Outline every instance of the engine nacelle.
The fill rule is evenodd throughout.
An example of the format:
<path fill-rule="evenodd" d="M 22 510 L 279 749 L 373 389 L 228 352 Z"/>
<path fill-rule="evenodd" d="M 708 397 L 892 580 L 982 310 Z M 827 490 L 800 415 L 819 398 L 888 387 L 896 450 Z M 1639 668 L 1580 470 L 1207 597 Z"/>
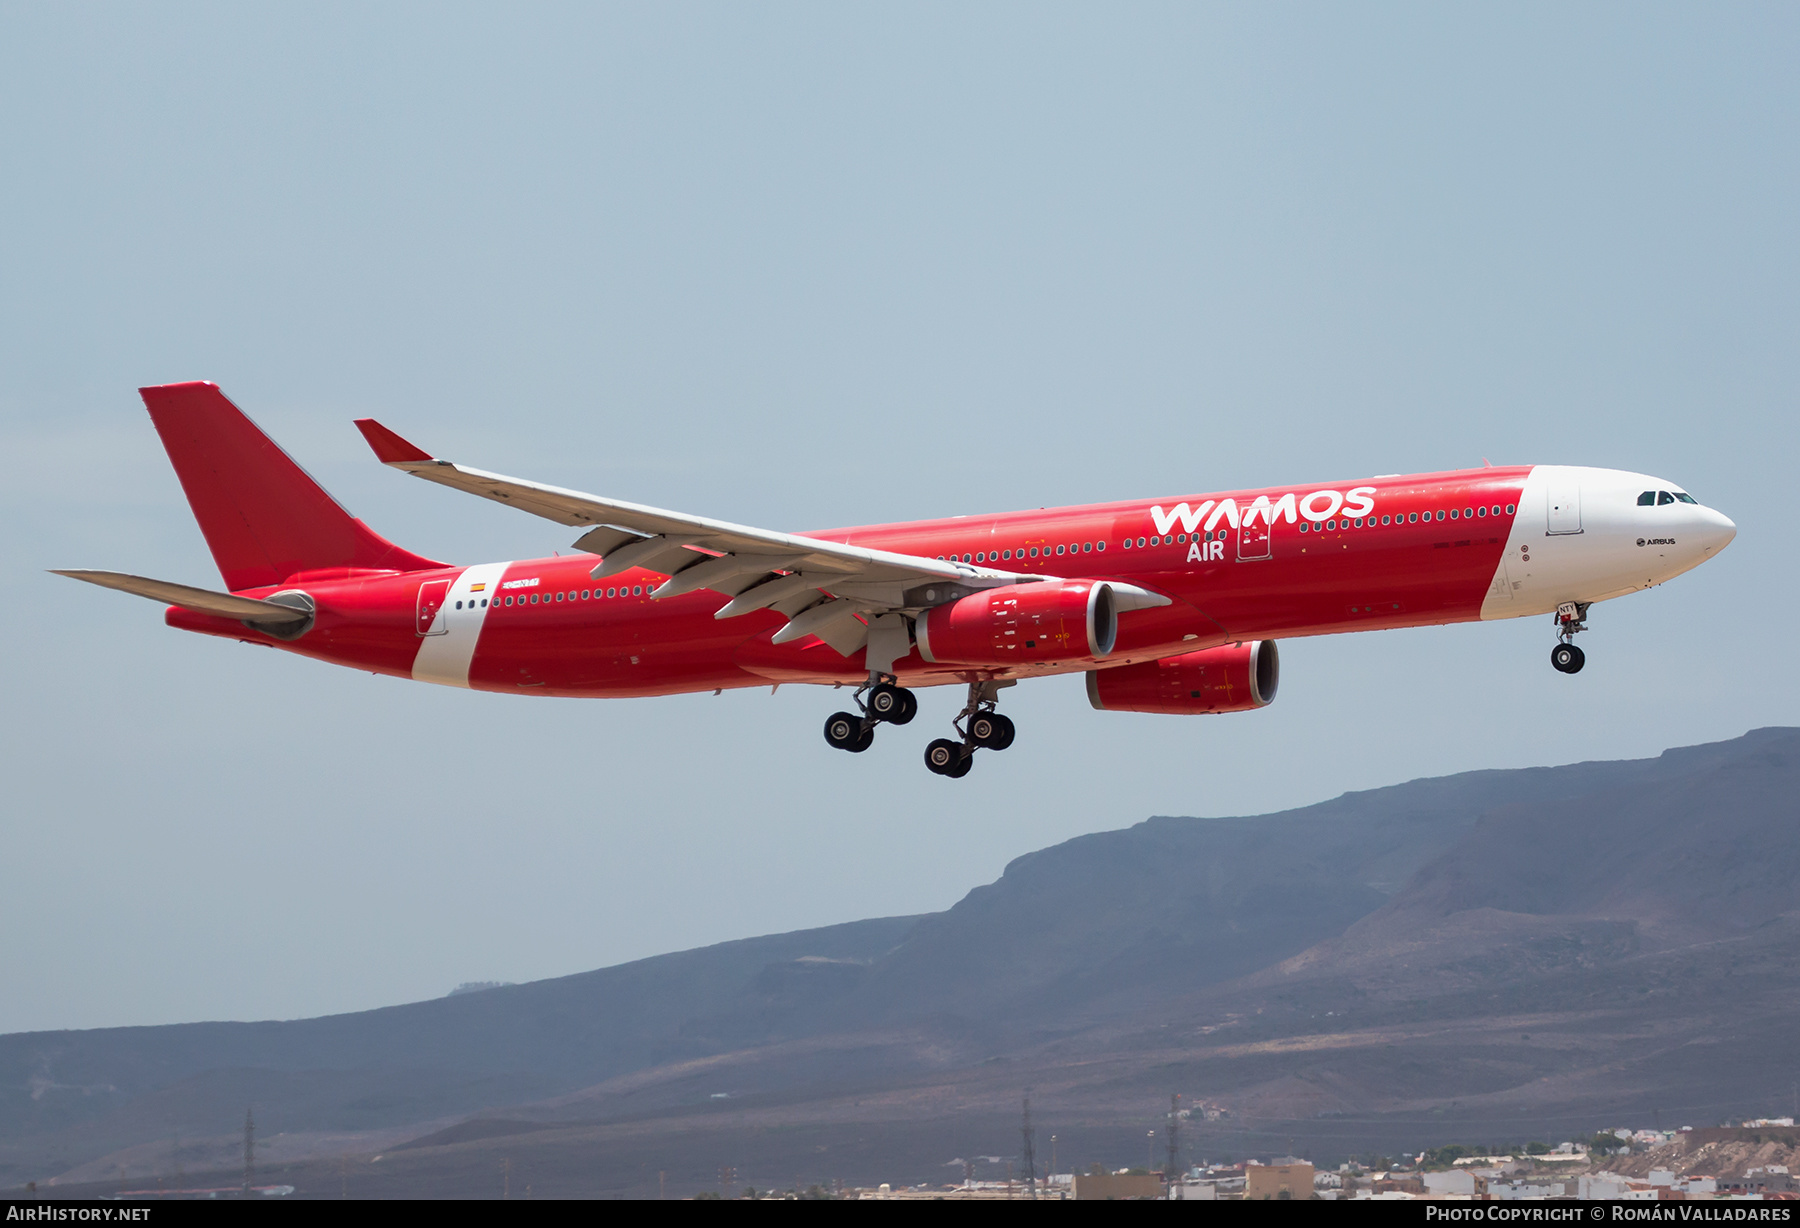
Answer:
<path fill-rule="evenodd" d="M 1116 643 L 1118 602 L 1111 586 L 1104 582 L 1080 580 L 1017 584 L 984 590 L 928 611 L 915 621 L 914 634 L 920 654 L 926 662 L 998 666 L 1106 656 Z"/>
<path fill-rule="evenodd" d="M 1151 662 L 1087 672 L 1087 690 L 1092 707 L 1100 710 L 1174 714 L 1202 714 L 1252 710 L 1266 705 L 1274 699 L 1280 678 L 1277 645 L 1271 640 L 1216 647 Z"/>

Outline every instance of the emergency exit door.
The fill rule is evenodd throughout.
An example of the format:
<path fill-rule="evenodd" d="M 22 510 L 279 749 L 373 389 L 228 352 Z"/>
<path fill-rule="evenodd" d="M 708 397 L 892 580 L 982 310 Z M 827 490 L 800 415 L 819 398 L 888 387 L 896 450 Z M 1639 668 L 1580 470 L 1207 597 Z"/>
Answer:
<path fill-rule="evenodd" d="M 1553 471 L 1549 479 L 1547 493 L 1547 532 L 1551 535 L 1579 534 L 1583 532 L 1580 502 L 1580 486 L 1578 473 Z"/>
<path fill-rule="evenodd" d="M 416 611 L 416 632 L 420 637 L 448 633 L 447 618 L 438 618 L 445 603 L 450 584 L 448 580 L 426 581 L 418 591 Z"/>

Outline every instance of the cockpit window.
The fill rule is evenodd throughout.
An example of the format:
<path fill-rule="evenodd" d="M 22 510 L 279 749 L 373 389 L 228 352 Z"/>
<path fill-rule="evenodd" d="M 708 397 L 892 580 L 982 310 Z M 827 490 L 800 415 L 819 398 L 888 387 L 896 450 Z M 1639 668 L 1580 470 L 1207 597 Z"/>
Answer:
<path fill-rule="evenodd" d="M 1678 491 L 1674 494 L 1678 501 L 1685 503 L 1697 505 L 1697 500 L 1687 493 Z"/>
<path fill-rule="evenodd" d="M 1660 491 L 1658 498 L 1658 505 L 1670 505 L 1676 502 L 1674 495 L 1670 492 L 1666 491 Z"/>
<path fill-rule="evenodd" d="M 1637 497 L 1637 506 L 1654 506 L 1656 502 L 1656 491 L 1644 491 Z"/>

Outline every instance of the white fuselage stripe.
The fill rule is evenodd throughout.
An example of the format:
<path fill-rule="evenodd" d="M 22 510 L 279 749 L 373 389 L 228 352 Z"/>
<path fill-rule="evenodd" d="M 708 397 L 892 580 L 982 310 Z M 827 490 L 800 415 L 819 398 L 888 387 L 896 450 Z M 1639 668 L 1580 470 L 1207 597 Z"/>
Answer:
<path fill-rule="evenodd" d="M 414 680 L 468 688 L 470 669 L 487 613 L 486 600 L 492 600 L 511 561 L 476 565 L 466 568 L 453 583 L 433 622 L 430 634 L 421 637 L 412 672 Z"/>

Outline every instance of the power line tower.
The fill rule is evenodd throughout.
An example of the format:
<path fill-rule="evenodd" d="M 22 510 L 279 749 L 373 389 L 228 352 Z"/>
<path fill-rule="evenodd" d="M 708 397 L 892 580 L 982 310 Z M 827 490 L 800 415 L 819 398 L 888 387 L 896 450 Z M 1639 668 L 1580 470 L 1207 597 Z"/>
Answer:
<path fill-rule="evenodd" d="M 244 1128 L 244 1162 L 242 1196 L 246 1199 L 250 1197 L 254 1176 L 254 1126 L 251 1108 L 247 1107 Z"/>
<path fill-rule="evenodd" d="M 1022 1143 L 1022 1157 L 1028 1197 L 1035 1199 L 1036 1193 L 1034 1144 L 1035 1134 L 1030 1115 L 1029 1089 L 1027 1090 L 1023 1102 Z"/>
<path fill-rule="evenodd" d="M 1167 1161 L 1165 1179 L 1170 1182 L 1177 1180 L 1178 1168 L 1180 1121 L 1179 1094 L 1172 1094 L 1167 1127 Z"/>

